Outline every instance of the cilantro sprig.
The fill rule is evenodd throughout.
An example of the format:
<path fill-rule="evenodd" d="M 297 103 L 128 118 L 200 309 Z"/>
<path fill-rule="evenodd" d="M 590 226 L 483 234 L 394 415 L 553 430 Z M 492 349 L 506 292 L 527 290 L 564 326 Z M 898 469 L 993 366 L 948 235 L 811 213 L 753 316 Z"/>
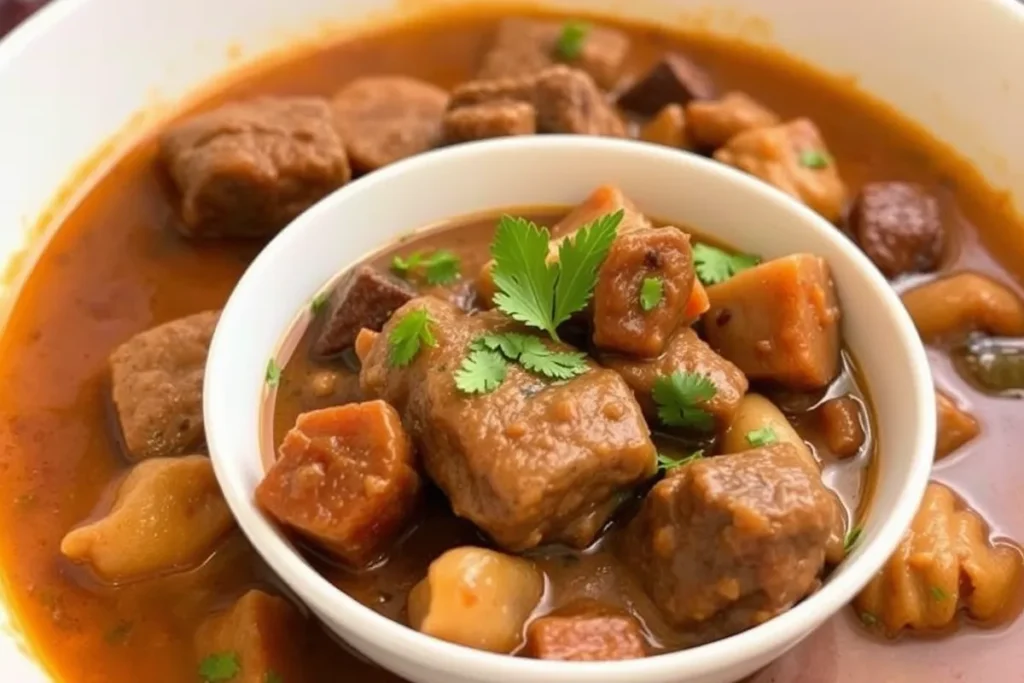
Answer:
<path fill-rule="evenodd" d="M 749 431 L 745 436 L 748 443 L 755 448 L 759 448 L 777 442 L 778 438 L 774 430 L 771 426 L 766 426 L 761 428 Z"/>
<path fill-rule="evenodd" d="M 660 453 L 657 454 L 657 462 L 659 471 L 669 471 L 703 458 L 703 451 L 699 450 L 681 458 L 676 458 Z"/>
<path fill-rule="evenodd" d="M 394 326 L 389 334 L 388 340 L 389 352 L 388 358 L 390 366 L 397 367 L 403 367 L 408 365 L 419 352 L 422 346 L 435 346 L 436 340 L 431 328 L 433 323 L 426 309 L 416 309 L 406 314 Z"/>
<path fill-rule="evenodd" d="M 199 669 L 199 675 L 203 683 L 220 683 L 233 680 L 242 670 L 237 652 L 223 652 L 209 655 L 200 662 Z"/>
<path fill-rule="evenodd" d="M 818 170 L 826 168 L 831 164 L 831 157 L 826 151 L 812 149 L 801 152 L 799 156 L 799 162 L 804 167 Z"/>
<path fill-rule="evenodd" d="M 696 273 L 701 282 L 705 285 L 714 285 L 725 281 L 740 272 L 758 265 L 762 261 L 759 257 L 748 254 L 731 254 L 725 251 L 703 243 L 698 243 L 693 246 L 693 256 Z"/>
<path fill-rule="evenodd" d="M 596 219 L 559 244 L 557 261 L 549 263 L 550 236 L 549 231 L 522 217 L 504 216 L 500 219 L 491 249 L 494 262 L 492 273 L 496 291 L 493 302 L 497 308 L 513 319 L 546 332 L 556 341 L 560 341 L 556 328 L 586 306 L 596 285 L 598 270 L 607 255 L 624 214 L 621 210 Z"/>
<path fill-rule="evenodd" d="M 461 392 L 469 394 L 484 394 L 493 391 L 499 387 L 506 378 L 508 367 L 508 361 L 500 352 L 484 348 L 473 348 L 454 374 L 455 385 Z"/>
<path fill-rule="evenodd" d="M 440 285 L 449 284 L 459 279 L 460 275 L 461 260 L 453 251 L 441 249 L 433 252 L 419 251 L 414 252 L 406 257 L 396 256 L 392 259 L 391 270 L 405 279 L 414 276 L 423 276 L 429 285 Z"/>
<path fill-rule="evenodd" d="M 550 349 L 537 337 L 523 333 L 509 332 L 483 335 L 472 342 L 469 353 L 456 373 L 455 378 L 457 388 L 465 393 L 488 393 L 498 387 L 505 379 L 508 364 L 517 363 L 527 371 L 551 380 L 569 380 L 584 373 L 589 369 L 584 353 L 572 351 L 558 351 Z"/>
<path fill-rule="evenodd" d="M 662 302 L 664 295 L 664 286 L 662 277 L 646 277 L 642 283 L 640 293 L 640 300 L 641 308 L 646 312 L 650 312 Z"/>
<path fill-rule="evenodd" d="M 313 316 L 317 316 L 326 306 L 330 297 L 330 293 L 325 291 L 326 292 L 321 292 L 314 296 L 309 305 L 310 312 Z"/>
<path fill-rule="evenodd" d="M 587 37 L 591 30 L 590 24 L 581 21 L 571 20 L 564 24 L 555 46 L 556 55 L 563 60 L 570 61 L 578 59 L 582 53 Z"/>
<path fill-rule="evenodd" d="M 279 385 L 282 374 L 282 370 L 275 358 L 271 357 L 268 361 L 267 367 L 265 373 L 265 382 L 268 387 L 275 388 Z"/>
<path fill-rule="evenodd" d="M 706 402 L 714 398 L 717 392 L 716 386 L 708 376 L 695 373 L 677 371 L 669 375 L 662 375 L 655 380 L 652 392 L 652 396 L 657 406 L 659 418 L 665 425 L 710 432 L 714 425 L 713 417 L 704 406 Z"/>

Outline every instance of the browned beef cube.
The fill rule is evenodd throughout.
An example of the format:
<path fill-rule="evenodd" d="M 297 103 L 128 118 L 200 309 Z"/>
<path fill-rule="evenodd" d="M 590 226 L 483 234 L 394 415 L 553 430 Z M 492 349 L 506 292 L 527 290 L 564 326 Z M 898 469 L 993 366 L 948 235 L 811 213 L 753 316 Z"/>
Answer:
<path fill-rule="evenodd" d="M 748 380 L 737 367 L 717 354 L 690 328 L 683 326 L 669 340 L 662 355 L 653 359 L 640 359 L 614 354 L 603 354 L 599 359 L 602 365 L 619 373 L 634 392 L 638 402 L 650 420 L 656 420 L 659 412 L 651 394 L 658 377 L 669 376 L 678 371 L 707 376 L 715 386 L 715 396 L 700 406 L 713 416 L 718 427 L 723 429 L 730 424 L 748 387 Z"/>
<path fill-rule="evenodd" d="M 633 617 L 604 609 L 599 605 L 588 605 L 577 609 L 575 605 L 532 621 L 527 629 L 526 655 L 538 659 L 564 661 L 610 661 L 642 658 L 646 656 L 646 642 L 639 622 Z"/>
<path fill-rule="evenodd" d="M 319 336 L 313 346 L 314 353 L 320 356 L 334 355 L 352 346 L 360 329 L 364 328 L 379 331 L 395 310 L 416 296 L 416 290 L 404 281 L 382 273 L 370 266 L 360 266 L 343 282 L 331 296 L 329 307 L 324 314 L 324 322 Z"/>
<path fill-rule="evenodd" d="M 781 125 L 749 129 L 734 136 L 713 154 L 715 159 L 740 169 L 765 181 L 801 201 L 832 222 L 839 221 L 846 199 L 846 187 L 817 127 L 809 119 L 797 119 Z"/>
<path fill-rule="evenodd" d="M 704 318 L 705 335 L 712 348 L 736 365 L 752 380 L 769 380 L 791 389 L 812 390 L 826 386 L 836 377 L 839 365 L 839 327 L 840 311 L 828 265 L 819 257 L 808 254 L 797 254 L 773 260 L 737 274 L 725 282 L 709 287 L 707 291 L 711 306 Z"/>
<path fill-rule="evenodd" d="M 300 533 L 353 567 L 363 567 L 378 559 L 409 520 L 419 500 L 420 479 L 415 469 L 412 446 L 396 411 L 382 400 L 315 410 L 300 415 L 280 446 L 278 458 L 257 488 L 255 495 L 257 503 L 277 520 Z"/>
<path fill-rule="evenodd" d="M 369 172 L 393 162 L 428 150 L 440 141 L 441 122 L 448 100 L 448 95 L 444 90 L 421 80 L 400 76 L 374 76 L 356 79 L 336 94 L 332 102 L 338 126 L 353 167 L 358 171 Z"/>
<path fill-rule="evenodd" d="M 531 103 L 519 102 L 503 102 L 499 101 L 457 108 L 446 113 L 443 121 L 444 139 L 447 144 L 500 137 L 522 135 L 530 135 L 536 133 L 536 111 Z"/>
<path fill-rule="evenodd" d="M 424 296 L 400 308 L 363 353 L 361 381 L 367 395 L 385 399 L 400 412 L 431 478 L 447 495 L 456 514 L 473 522 L 504 548 L 521 551 L 548 542 L 563 542 L 580 547 L 588 546 L 623 496 L 655 470 L 655 450 L 641 411 L 628 387 L 616 373 L 591 365 L 586 373 L 565 382 L 552 382 L 527 372 L 520 364 L 509 365 L 505 379 L 491 392 L 468 394 L 457 388 L 454 374 L 460 367 L 472 342 L 484 333 L 530 332 L 497 312 L 468 316 L 450 303 Z M 409 365 L 395 368 L 388 361 L 388 335 L 406 314 L 421 309 L 427 311 L 436 345 L 422 347 Z M 558 351 L 571 349 L 541 340 Z"/>
<path fill-rule="evenodd" d="M 510 17 L 499 24 L 492 47 L 487 52 L 477 78 L 488 79 L 528 76 L 560 62 L 571 64 L 590 74 L 599 85 L 606 88 L 613 87 L 618 77 L 620 68 L 629 50 L 629 38 L 620 30 L 574 23 L 568 30 L 579 27 L 583 34 L 578 54 L 563 54 L 559 47 L 560 38 L 566 29 L 567 24 Z"/>
<path fill-rule="evenodd" d="M 305 643 L 305 623 L 298 611 L 282 598 L 269 595 L 258 590 L 250 590 L 229 609 L 211 616 L 200 627 L 194 640 L 201 674 L 207 667 L 219 665 L 238 672 L 229 679 L 234 683 L 306 683 L 310 680 L 306 662 Z M 212 675 L 207 680 L 216 680 Z"/>
<path fill-rule="evenodd" d="M 621 108 L 646 116 L 653 116 L 664 107 L 670 104 L 688 105 L 692 100 L 712 98 L 715 94 L 715 86 L 709 74 L 687 57 L 679 54 L 667 54 L 645 75 L 619 96 L 618 103 Z"/>
<path fill-rule="evenodd" d="M 352 174 L 328 104 L 320 98 L 295 97 L 285 98 L 263 97 L 229 105 L 191 117 L 167 130 L 161 138 L 161 157 L 181 195 L 181 213 L 184 231 L 194 236 L 268 236 L 277 232 L 311 205 L 349 180 Z"/>
<path fill-rule="evenodd" d="M 724 145 L 737 134 L 752 129 L 774 126 L 780 122 L 777 115 L 743 92 L 730 92 L 717 100 L 699 100 L 690 102 L 686 109 L 689 131 L 695 142 L 705 148 L 716 149 Z"/>
<path fill-rule="evenodd" d="M 134 461 L 182 454 L 201 444 L 204 438 L 202 399 L 205 365 L 211 339 L 220 313 L 212 310 L 169 322 L 136 335 L 116 349 L 110 357 L 113 402 L 118 415 L 128 458 Z"/>
<path fill-rule="evenodd" d="M 758 449 L 697 460 L 672 471 L 647 494 L 640 511 L 627 529 L 627 554 L 652 598 L 669 622 L 682 629 L 714 625 L 716 633 L 735 633 L 761 623 L 789 608 L 816 588 L 825 562 L 825 550 L 833 521 L 833 502 L 815 467 L 805 461 L 792 444 L 780 443 Z"/>
<path fill-rule="evenodd" d="M 945 232 L 937 199 L 918 184 L 899 182 L 878 182 L 865 184 L 852 207 L 849 219 L 849 230 L 865 253 L 886 276 L 892 278 L 908 273 L 933 271 L 937 266 L 945 244 Z"/>

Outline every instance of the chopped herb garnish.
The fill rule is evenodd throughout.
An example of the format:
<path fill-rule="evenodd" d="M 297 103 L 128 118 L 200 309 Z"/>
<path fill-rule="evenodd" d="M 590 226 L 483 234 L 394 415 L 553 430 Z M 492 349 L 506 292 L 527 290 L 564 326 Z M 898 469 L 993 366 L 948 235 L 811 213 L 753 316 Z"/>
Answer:
<path fill-rule="evenodd" d="M 878 620 L 876 616 L 870 612 L 864 611 L 859 613 L 859 617 L 861 621 L 865 626 L 872 627 L 878 625 Z"/>
<path fill-rule="evenodd" d="M 392 261 L 391 267 L 392 271 L 401 276 L 406 278 L 416 275 L 422 274 L 428 284 L 435 285 L 449 284 L 457 280 L 460 276 L 460 258 L 450 250 L 439 250 L 434 252 L 415 251 L 407 257 L 395 256 Z"/>
<path fill-rule="evenodd" d="M 761 428 L 751 431 L 746 434 L 746 440 L 753 448 L 759 448 L 777 442 L 777 436 L 771 426 L 766 426 Z"/>
<path fill-rule="evenodd" d="M 703 243 L 698 243 L 693 246 L 693 256 L 696 272 L 701 282 L 706 285 L 714 285 L 725 281 L 741 271 L 754 267 L 760 263 L 760 258 L 756 256 L 747 254 L 731 254 L 725 251 Z"/>
<path fill-rule="evenodd" d="M 428 313 L 425 309 L 417 309 L 406 314 L 392 329 L 388 337 L 389 351 L 389 364 L 395 367 L 403 367 L 409 364 L 419 352 L 422 345 L 434 346 L 436 341 L 430 328 L 432 323 Z"/>
<path fill-rule="evenodd" d="M 658 414 L 662 423 L 669 426 L 709 431 L 714 427 L 713 416 L 702 406 L 716 395 L 717 390 L 715 385 L 707 375 L 677 371 L 670 375 L 658 377 L 654 383 L 652 394 L 654 400 L 658 407 Z"/>
<path fill-rule="evenodd" d="M 941 587 L 935 586 L 931 586 L 929 591 L 933 599 L 940 602 L 944 601 L 948 598 L 948 594 Z"/>
<path fill-rule="evenodd" d="M 831 162 L 830 156 L 825 152 L 821 150 L 805 150 L 799 154 L 799 161 L 802 166 L 814 169 L 823 169 L 828 167 Z"/>
<path fill-rule="evenodd" d="M 327 303 L 330 295 L 329 292 L 321 292 L 314 296 L 310 303 L 310 312 L 315 316 L 319 314 L 323 310 Z"/>
<path fill-rule="evenodd" d="M 491 392 L 500 386 L 506 377 L 508 362 L 500 352 L 484 348 L 474 348 L 464 360 L 459 368 L 454 374 L 455 385 L 461 392 L 469 394 L 482 394 Z"/>
<path fill-rule="evenodd" d="M 856 526 L 848 532 L 844 540 L 844 550 L 847 554 L 852 551 L 862 535 L 862 527 Z"/>
<path fill-rule="evenodd" d="M 523 218 L 504 216 L 500 219 L 491 249 L 494 262 L 492 273 L 497 292 L 494 297 L 494 305 L 508 316 L 527 325 L 547 332 L 553 340 L 560 341 L 556 328 L 586 306 L 596 285 L 598 269 L 606 257 L 624 213 L 620 210 L 589 223 L 559 245 L 558 262 L 548 263 L 550 240 L 549 231 Z"/>
<path fill-rule="evenodd" d="M 649 312 L 655 308 L 662 302 L 664 294 L 663 289 L 663 280 L 659 277 L 648 277 L 643 280 L 640 293 L 640 303 L 642 308 L 645 312 Z"/>
<path fill-rule="evenodd" d="M 268 670 L 264 676 L 263 683 L 285 683 L 283 677 L 279 674 L 272 670 Z"/>
<path fill-rule="evenodd" d="M 233 680 L 242 670 L 237 653 L 231 652 L 225 652 L 210 655 L 203 659 L 199 666 L 199 675 L 204 683 L 219 683 Z"/>
<path fill-rule="evenodd" d="M 657 455 L 657 459 L 658 469 L 662 471 L 667 471 L 672 470 L 702 458 L 704 453 L 701 449 L 691 454 L 680 458 L 675 458 L 659 453 Z"/>
<path fill-rule="evenodd" d="M 582 52 L 587 37 L 591 29 L 590 23 L 572 20 L 565 23 L 556 44 L 556 52 L 558 57 L 564 60 L 570 61 L 578 59 Z"/>
<path fill-rule="evenodd" d="M 518 363 L 529 372 L 554 380 L 567 380 L 585 373 L 589 369 L 584 353 L 572 351 L 556 351 L 549 348 L 537 337 L 520 333 L 486 334 L 473 342 L 469 354 L 463 362 L 456 376 L 457 387 L 466 393 L 486 393 L 496 388 L 505 379 L 505 370 L 508 363 Z M 501 370 L 499 374 L 497 361 L 486 354 L 496 355 L 501 361 Z M 487 378 L 490 382 L 480 383 L 481 378 Z"/>
<path fill-rule="evenodd" d="M 272 388 L 277 387 L 280 382 L 281 376 L 281 369 L 274 358 L 270 358 L 265 373 L 265 381 L 267 385 Z"/>

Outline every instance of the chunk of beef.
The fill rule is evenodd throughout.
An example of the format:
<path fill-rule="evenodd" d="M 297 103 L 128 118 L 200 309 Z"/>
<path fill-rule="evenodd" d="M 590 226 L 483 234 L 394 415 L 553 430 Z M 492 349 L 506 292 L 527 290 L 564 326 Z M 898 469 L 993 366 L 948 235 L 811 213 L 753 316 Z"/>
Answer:
<path fill-rule="evenodd" d="M 453 91 L 449 107 L 450 111 L 485 103 L 502 103 L 519 102 L 533 105 L 536 114 L 537 132 L 622 137 L 627 136 L 624 124 L 591 77 L 581 70 L 559 65 L 529 76 L 464 83 Z"/>
<path fill-rule="evenodd" d="M 256 502 L 277 520 L 305 536 L 354 567 L 363 567 L 378 559 L 409 520 L 417 505 L 421 484 L 415 468 L 411 443 L 395 410 L 381 400 L 322 409 L 301 414 L 281 444 L 278 458 L 255 491 Z"/>
<path fill-rule="evenodd" d="M 457 389 L 453 375 L 465 358 L 470 344 L 484 333 L 530 332 L 495 311 L 469 317 L 448 302 L 426 297 L 413 300 L 397 312 L 364 352 L 361 381 L 366 394 L 387 400 L 400 412 L 432 479 L 447 495 L 456 514 L 473 522 L 506 549 L 523 550 L 548 542 L 564 542 L 580 547 L 588 545 L 615 507 L 608 502 L 654 473 L 655 453 L 644 418 L 628 387 L 616 373 L 593 366 L 584 374 L 566 382 L 552 383 L 525 371 L 519 364 L 511 365 L 501 386 L 486 394 L 467 394 Z M 435 345 L 422 348 L 407 367 L 392 367 L 388 362 L 388 334 L 409 312 L 423 309 L 429 314 Z M 546 341 L 551 348 L 567 349 Z"/>
<path fill-rule="evenodd" d="M 447 551 L 431 563 L 426 577 L 410 591 L 408 599 L 409 624 L 415 629 L 441 639 L 481 650 L 506 654 L 513 652 L 521 643 L 524 624 L 540 601 L 544 590 L 544 577 L 528 560 L 481 548 L 461 547 Z"/>
<path fill-rule="evenodd" d="M 233 656 L 239 670 L 230 680 L 234 683 L 307 683 L 310 675 L 305 662 L 305 623 L 298 611 L 282 598 L 270 595 L 258 590 L 251 590 L 235 602 L 230 609 L 213 615 L 204 621 L 195 635 L 195 649 L 200 666 L 209 657 Z"/>
<path fill-rule="evenodd" d="M 707 290 L 711 306 L 705 318 L 705 335 L 712 348 L 736 365 L 752 380 L 770 380 L 792 389 L 811 390 L 827 386 L 839 370 L 839 327 L 840 311 L 828 265 L 822 258 L 808 254 L 797 254 L 773 260 L 742 272 Z"/>
<path fill-rule="evenodd" d="M 809 119 L 797 119 L 781 125 L 751 129 L 736 135 L 714 153 L 714 159 L 738 168 L 767 182 L 801 201 L 830 221 L 836 222 L 840 218 L 846 199 L 846 188 L 816 126 Z"/>
<path fill-rule="evenodd" d="M 382 273 L 372 267 L 363 265 L 357 268 L 331 296 L 329 306 L 324 315 L 324 322 L 319 335 L 313 345 L 314 353 L 321 356 L 334 355 L 352 346 L 359 331 L 364 328 L 379 331 L 395 310 L 416 296 L 416 290 L 404 281 Z"/>
<path fill-rule="evenodd" d="M 686 116 L 683 107 L 677 104 L 669 104 L 662 108 L 656 116 L 642 126 L 639 136 L 641 140 L 678 149 L 693 149 L 693 144 Z"/>
<path fill-rule="evenodd" d="M 110 358 L 113 403 L 118 415 L 128 458 L 134 461 L 155 457 L 178 455 L 199 445 L 204 439 L 202 396 L 205 365 L 211 339 L 219 317 L 219 310 L 197 314 L 169 322 L 136 335 L 116 349 Z"/>
<path fill-rule="evenodd" d="M 690 59 L 680 54 L 667 54 L 645 75 L 619 96 L 618 103 L 621 108 L 646 116 L 652 116 L 667 105 L 672 104 L 686 105 L 693 100 L 713 98 L 715 94 L 715 86 L 709 74 Z"/>
<path fill-rule="evenodd" d="M 831 453 L 839 458 L 847 458 L 858 454 L 866 438 L 861 416 L 862 409 L 859 400 L 847 395 L 825 401 L 817 410 L 825 443 Z"/>
<path fill-rule="evenodd" d="M 922 339 L 927 342 L 962 336 L 975 331 L 1006 337 L 1024 337 L 1024 300 L 1011 288 L 985 275 L 969 271 L 964 271 L 941 277 L 903 292 L 901 298 Z"/>
<path fill-rule="evenodd" d="M 663 353 L 657 358 L 646 360 L 611 354 L 603 354 L 598 358 L 602 365 L 619 373 L 634 392 L 636 399 L 650 420 L 656 420 L 658 416 L 657 407 L 651 395 L 656 381 L 660 377 L 669 376 L 675 372 L 694 373 L 708 377 L 715 386 L 716 391 L 714 397 L 700 406 L 715 418 L 716 425 L 721 429 L 728 427 L 748 387 L 748 380 L 737 367 L 714 352 L 690 327 L 682 326 L 670 337 Z"/>
<path fill-rule="evenodd" d="M 751 97 L 742 92 L 733 91 L 716 100 L 696 100 L 689 103 L 685 109 L 690 133 L 697 144 L 708 149 L 716 149 L 723 146 L 736 135 L 749 130 L 774 126 L 780 123 L 779 117 L 772 111 Z"/>
<path fill-rule="evenodd" d="M 529 135 L 536 133 L 536 111 L 532 104 L 524 102 L 504 102 L 500 101 L 462 107 L 446 112 L 443 120 L 444 140 L 448 144 L 508 136 Z"/>
<path fill-rule="evenodd" d="M 492 45 L 486 54 L 477 78 L 489 79 L 528 76 L 560 62 L 568 63 L 585 71 L 602 87 L 611 88 L 617 80 L 621 66 L 629 50 L 630 44 L 628 36 L 620 30 L 597 26 L 587 26 L 577 54 L 564 54 L 559 48 L 559 41 L 568 24 L 520 18 L 507 18 L 500 23 Z"/>
<path fill-rule="evenodd" d="M 719 633 L 735 633 L 769 620 L 815 590 L 824 565 L 826 545 L 833 521 L 833 502 L 816 469 L 808 464 L 791 444 L 782 443 L 740 453 L 698 460 L 674 470 L 648 493 L 640 512 L 627 529 L 628 556 L 645 582 L 646 589 L 669 621 L 682 629 L 714 623 Z"/>
<path fill-rule="evenodd" d="M 448 100 L 448 95 L 444 90 L 424 81 L 402 76 L 373 76 L 355 79 L 335 95 L 332 101 L 337 123 L 353 167 L 358 171 L 369 172 L 396 161 L 428 150 L 440 140 L 441 122 Z"/>
<path fill-rule="evenodd" d="M 527 629 L 526 655 L 537 659 L 564 661 L 610 661 L 642 658 L 646 656 L 646 642 L 640 625 L 636 618 L 588 603 L 581 605 L 573 605 L 532 621 Z"/>
<path fill-rule="evenodd" d="M 908 273 L 932 271 L 936 268 L 945 244 L 945 232 L 937 199 L 922 186 L 914 183 L 894 182 L 867 183 L 861 190 L 853 205 L 848 219 L 850 232 L 866 254 L 887 277 L 892 278 Z"/>
<path fill-rule="evenodd" d="M 344 146 L 334 124 L 330 106 L 320 98 L 297 97 L 260 98 L 226 105 L 212 111 L 191 117 L 169 128 L 160 139 L 161 158 L 181 196 L 182 228 L 187 234 L 197 236 L 263 237 L 275 234 L 307 208 L 349 180 L 351 173 Z"/>
<path fill-rule="evenodd" d="M 598 273 L 598 279 L 593 296 L 593 342 L 598 348 L 641 357 L 655 357 L 662 353 L 670 335 L 684 320 L 696 278 L 689 236 L 673 226 L 637 230 L 617 235 Z M 662 292 L 661 300 L 650 310 L 643 310 L 640 294 L 645 280 L 654 278 L 660 281 Z"/>
<path fill-rule="evenodd" d="M 937 434 L 935 454 L 935 461 L 946 457 L 978 436 L 980 432 L 980 426 L 976 418 L 961 408 L 949 397 L 940 391 L 936 391 L 937 425 Z"/>
<path fill-rule="evenodd" d="M 234 520 L 220 491 L 209 459 L 199 454 L 174 458 L 154 458 L 136 465 L 118 487 L 113 506 L 103 517 L 72 530 L 62 539 L 61 552 L 74 562 L 87 562 L 105 580 L 117 583 L 193 568 L 207 559 L 217 544 L 234 527 Z"/>
<path fill-rule="evenodd" d="M 863 622 L 873 624 L 893 636 L 905 629 L 937 632 L 952 625 L 960 608 L 977 622 L 997 623 L 1009 615 L 1014 603 L 1018 603 L 1022 584 L 1022 556 L 1020 547 L 1004 542 L 993 544 L 983 519 L 958 499 L 951 490 L 939 483 L 930 483 L 920 508 L 896 551 L 854 602 Z"/>

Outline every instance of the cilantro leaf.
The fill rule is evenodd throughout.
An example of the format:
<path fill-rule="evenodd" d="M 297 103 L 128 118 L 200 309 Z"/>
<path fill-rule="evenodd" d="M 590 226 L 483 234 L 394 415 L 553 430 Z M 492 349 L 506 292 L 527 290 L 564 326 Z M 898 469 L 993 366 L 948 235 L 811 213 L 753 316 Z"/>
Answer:
<path fill-rule="evenodd" d="M 274 358 L 270 358 L 265 373 L 265 381 L 268 387 L 275 388 L 280 384 L 282 370 Z"/>
<path fill-rule="evenodd" d="M 931 586 L 929 589 L 930 594 L 935 601 L 940 602 L 946 600 L 948 596 L 947 592 L 939 586 Z"/>
<path fill-rule="evenodd" d="M 663 299 L 664 293 L 663 281 L 661 277 L 648 277 L 643 280 L 640 293 L 640 300 L 641 308 L 646 312 L 650 312 L 660 304 Z"/>
<path fill-rule="evenodd" d="M 624 210 L 619 211 L 601 217 L 579 229 L 573 236 L 563 240 L 559 246 L 558 275 L 555 292 L 554 315 L 554 326 L 556 327 L 569 319 L 573 313 L 583 309 L 587 304 L 597 283 L 598 271 L 606 257 L 616 234 L 617 229 L 624 216 Z"/>
<path fill-rule="evenodd" d="M 471 349 L 492 351 L 499 353 L 509 362 L 518 362 L 526 371 L 556 380 L 567 380 L 583 374 L 589 370 L 584 352 L 558 351 L 548 348 L 541 340 L 534 336 L 515 332 L 483 335 L 472 342 Z"/>
<path fill-rule="evenodd" d="M 479 347 L 501 352 L 508 359 L 514 361 L 518 359 L 523 350 L 525 340 L 532 338 L 527 335 L 516 333 L 507 333 L 503 334 L 488 334 L 476 339 L 473 344 Z"/>
<path fill-rule="evenodd" d="M 444 249 L 433 252 L 416 251 L 406 257 L 397 255 L 392 259 L 391 270 L 406 279 L 421 273 L 428 284 L 435 285 L 449 284 L 457 280 L 460 276 L 461 261 L 457 254 L 449 250 Z"/>
<path fill-rule="evenodd" d="M 762 447 L 777 442 L 778 438 L 774 430 L 771 426 L 766 426 L 755 430 L 752 430 L 746 434 L 746 440 L 752 447 L 757 448 Z"/>
<path fill-rule="evenodd" d="M 696 272 L 701 282 L 706 285 L 711 285 L 723 282 L 740 272 L 758 265 L 761 261 L 759 257 L 747 254 L 731 254 L 725 251 L 703 243 L 698 243 L 693 246 L 693 256 Z"/>
<path fill-rule="evenodd" d="M 433 346 L 437 343 L 430 327 L 432 322 L 426 309 L 417 309 L 406 314 L 392 329 L 388 337 L 389 351 L 389 364 L 395 367 L 403 367 L 409 364 L 419 352 L 422 345 Z"/>
<path fill-rule="evenodd" d="M 321 292 L 316 295 L 312 299 L 309 306 L 311 314 L 314 316 L 318 315 L 324 308 L 328 302 L 330 296 L 330 292 Z"/>
<path fill-rule="evenodd" d="M 492 274 L 496 290 L 493 300 L 496 307 L 515 320 L 548 332 L 554 339 L 558 339 L 556 327 L 553 320 L 553 303 L 558 272 L 557 265 L 547 263 L 549 251 L 549 231 L 523 218 L 504 215 L 500 218 L 491 249 L 491 254 L 494 261 Z"/>
<path fill-rule="evenodd" d="M 499 387 L 506 377 L 508 364 L 505 358 L 500 352 L 484 348 L 477 348 L 471 350 L 454 375 L 456 387 L 465 394 L 483 394 L 491 392 Z"/>
<path fill-rule="evenodd" d="M 828 167 L 831 163 L 831 159 L 827 152 L 820 150 L 805 150 L 800 153 L 799 157 L 799 161 L 802 166 L 813 169 L 823 169 Z"/>
<path fill-rule="evenodd" d="M 862 535 L 862 527 L 856 526 L 848 532 L 844 540 L 844 550 L 847 554 L 852 551 Z"/>
<path fill-rule="evenodd" d="M 568 60 L 574 60 L 578 58 L 582 52 L 585 41 L 587 36 L 591 30 L 591 26 L 587 23 L 579 21 L 567 21 L 563 26 L 562 31 L 557 41 L 555 48 L 557 54 L 561 59 Z"/>
<path fill-rule="evenodd" d="M 422 262 L 423 256 L 423 251 L 415 251 L 407 257 L 396 255 L 392 260 L 391 269 L 397 274 L 403 276 L 407 276 L 410 272 L 419 267 Z"/>
<path fill-rule="evenodd" d="M 690 463 L 699 459 L 703 458 L 703 451 L 699 450 L 689 455 L 679 458 L 675 458 L 659 453 L 657 455 L 657 459 L 658 469 L 662 471 L 668 471 Z"/>
<path fill-rule="evenodd" d="M 219 683 L 232 680 L 242 671 L 238 655 L 234 652 L 224 652 L 212 654 L 203 659 L 199 666 L 199 675 L 204 683 Z"/>
<path fill-rule="evenodd" d="M 714 425 L 713 417 L 701 405 L 715 397 L 717 390 L 715 385 L 707 375 L 677 371 L 669 375 L 659 376 L 654 383 L 652 396 L 658 407 L 659 418 L 665 425 L 706 431 L 710 431 Z"/>

